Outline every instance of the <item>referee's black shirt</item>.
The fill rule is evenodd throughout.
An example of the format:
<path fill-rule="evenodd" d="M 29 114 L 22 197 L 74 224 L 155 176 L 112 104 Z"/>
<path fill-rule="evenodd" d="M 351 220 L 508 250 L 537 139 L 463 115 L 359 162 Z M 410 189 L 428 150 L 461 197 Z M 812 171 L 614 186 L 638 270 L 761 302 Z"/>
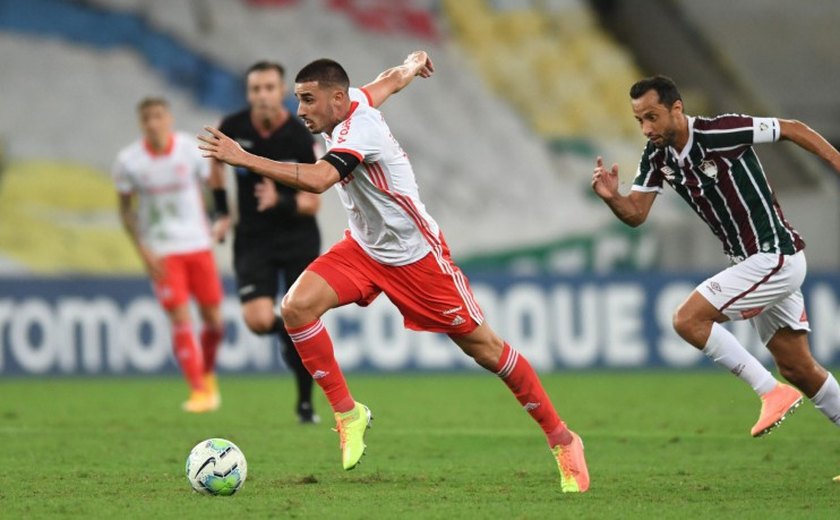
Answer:
<path fill-rule="evenodd" d="M 256 185 L 264 178 L 242 167 L 235 167 L 239 217 L 235 230 L 238 242 L 254 243 L 258 247 L 286 248 L 290 247 L 301 252 L 313 248 L 317 251 L 320 245 L 319 231 L 315 217 L 298 214 L 289 203 L 294 197 L 297 190 L 275 182 L 279 198 L 278 206 L 257 212 L 257 199 L 254 194 Z M 225 117 L 219 129 L 237 142 L 248 152 L 274 160 L 286 162 L 315 163 L 316 159 L 314 149 L 314 138 L 307 128 L 295 117 L 291 115 L 284 124 L 272 132 L 267 138 L 262 136 L 253 125 L 249 109 Z"/>

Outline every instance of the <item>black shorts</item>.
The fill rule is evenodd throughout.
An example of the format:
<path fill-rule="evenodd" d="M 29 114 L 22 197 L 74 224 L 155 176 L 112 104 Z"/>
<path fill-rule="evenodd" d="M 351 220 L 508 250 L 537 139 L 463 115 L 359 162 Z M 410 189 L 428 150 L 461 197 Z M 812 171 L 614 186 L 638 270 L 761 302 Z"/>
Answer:
<path fill-rule="evenodd" d="M 319 247 L 314 247 L 310 244 L 303 248 L 280 247 L 275 245 L 267 245 L 264 240 L 235 239 L 234 248 L 234 268 L 236 277 L 238 294 L 241 302 L 246 302 L 253 299 L 261 297 L 277 298 L 281 276 L 284 282 L 284 292 L 288 290 L 294 282 L 312 261 L 319 256 Z"/>

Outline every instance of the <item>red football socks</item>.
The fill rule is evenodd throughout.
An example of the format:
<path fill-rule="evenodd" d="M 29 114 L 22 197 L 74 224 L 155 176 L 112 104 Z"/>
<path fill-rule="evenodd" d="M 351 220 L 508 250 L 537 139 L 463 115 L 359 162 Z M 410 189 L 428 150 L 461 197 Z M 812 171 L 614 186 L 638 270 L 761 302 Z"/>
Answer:
<path fill-rule="evenodd" d="M 354 409 L 355 403 L 350 393 L 343 375 L 334 355 L 333 344 L 326 329 L 320 319 L 312 323 L 298 328 L 286 328 L 297 350 L 304 365 L 314 380 L 323 390 L 334 412 L 343 413 Z"/>
<path fill-rule="evenodd" d="M 551 447 L 561 444 L 566 445 L 572 441 L 572 437 L 564 422 L 560 419 L 542 385 L 537 375 L 525 357 L 505 343 L 502 354 L 495 372 L 505 383 L 509 387 L 523 407 L 540 426 L 543 430 Z"/>
<path fill-rule="evenodd" d="M 215 370 L 215 363 L 219 346 L 224 336 L 224 327 L 205 326 L 201 332 L 200 341 L 203 354 L 204 370 L 204 374 L 213 373 Z"/>
<path fill-rule="evenodd" d="M 190 387 L 195 391 L 205 391 L 205 386 L 203 381 L 204 367 L 204 363 L 202 354 L 195 339 L 190 323 L 181 323 L 173 326 L 173 348 L 176 360 L 181 368 L 182 372 Z"/>

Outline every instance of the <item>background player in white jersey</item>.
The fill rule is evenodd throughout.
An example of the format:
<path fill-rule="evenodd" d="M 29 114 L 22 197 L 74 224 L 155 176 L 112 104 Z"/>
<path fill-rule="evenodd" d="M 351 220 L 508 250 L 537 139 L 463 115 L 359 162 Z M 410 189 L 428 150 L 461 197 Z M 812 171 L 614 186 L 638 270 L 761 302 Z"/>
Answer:
<path fill-rule="evenodd" d="M 119 196 L 119 211 L 124 226 L 135 245 L 152 282 L 155 293 L 171 322 L 175 357 L 191 389 L 191 395 L 183 405 L 184 410 L 191 412 L 205 412 L 217 409 L 220 405 L 220 396 L 214 370 L 217 350 L 224 333 L 220 308 L 222 289 L 211 249 L 211 240 L 200 185 L 210 175 L 207 162 L 196 149 L 196 142 L 190 135 L 173 131 L 173 118 L 165 99 L 151 97 L 141 101 L 137 109 L 143 137 L 120 152 L 112 171 Z M 193 331 L 189 309 L 190 294 L 196 299 L 203 324 L 199 346 Z"/>
<path fill-rule="evenodd" d="M 822 413 L 840 427 L 840 388 L 835 378 L 812 358 L 808 341 L 809 324 L 800 287 L 806 274 L 803 240 L 784 216 L 755 153 L 752 144 L 787 140 L 820 157 L 840 173 L 840 153 L 820 135 L 799 121 L 728 114 L 711 118 L 685 116 L 681 97 L 674 82 L 661 75 L 638 81 L 630 90 L 633 112 L 648 140 L 631 193 L 627 197 L 618 193 L 617 164 L 607 171 L 598 157 L 591 185 L 619 219 L 631 226 L 642 225 L 665 181 L 696 211 L 720 239 L 733 265 L 700 284 L 675 312 L 673 324 L 682 338 L 746 382 L 762 397 L 762 411 L 750 434 L 757 437 L 768 433 L 802 402 L 800 394 L 790 386 L 780 383 L 720 323 L 733 319 L 749 319 L 774 358 L 781 375 L 805 393 Z"/>
<path fill-rule="evenodd" d="M 366 306 L 383 291 L 402 313 L 406 328 L 446 334 L 481 366 L 499 375 L 545 434 L 561 473 L 561 489 L 565 492 L 585 492 L 590 485 L 581 438 L 569 430 L 557 414 L 536 373 L 525 358 L 491 330 L 475 300 L 465 276 L 450 258 L 448 247 L 435 221 L 429 216 L 419 198 L 416 181 L 409 160 L 390 131 L 378 108 L 389 96 L 405 87 L 416 75 L 427 77 L 434 71 L 426 52 L 411 53 L 402 66 L 390 69 L 362 89 L 350 89 L 348 75 L 338 63 L 324 58 L 308 64 L 296 76 L 295 93 L 300 102 L 298 113 L 312 133 L 324 133 L 328 148 L 327 154 L 313 165 L 276 162 L 248 153 L 217 129 L 208 128 L 209 136 L 200 136 L 207 155 L 228 163 L 241 166 L 303 191 L 322 192 L 335 185 L 349 216 L 350 228 L 343 239 L 312 263 L 293 286 L 282 302 L 282 313 L 290 335 L 307 369 L 324 391 L 335 413 L 344 469 L 354 469 L 365 451 L 364 436 L 371 417 L 369 409 L 353 399 L 335 358 L 331 339 L 319 318 L 331 308 L 353 303 Z"/>

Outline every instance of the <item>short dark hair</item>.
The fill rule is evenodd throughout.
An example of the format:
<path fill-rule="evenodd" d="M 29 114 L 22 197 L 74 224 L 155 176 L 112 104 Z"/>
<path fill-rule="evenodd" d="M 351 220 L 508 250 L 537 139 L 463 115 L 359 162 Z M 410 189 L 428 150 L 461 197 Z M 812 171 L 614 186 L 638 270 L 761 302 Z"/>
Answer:
<path fill-rule="evenodd" d="M 324 58 L 313 61 L 301 69 L 298 73 L 295 79 L 295 83 L 303 83 L 317 81 L 320 86 L 338 86 L 345 90 L 349 89 L 350 83 L 349 77 L 343 67 L 336 61 Z"/>
<path fill-rule="evenodd" d="M 640 80 L 630 87 L 630 98 L 637 99 L 641 97 L 650 90 L 655 90 L 659 97 L 660 103 L 668 107 L 672 106 L 675 102 L 682 99 L 678 89 L 674 81 L 669 77 L 662 75 L 657 75 Z"/>
<path fill-rule="evenodd" d="M 265 60 L 261 60 L 253 64 L 246 70 L 245 77 L 249 76 L 252 72 L 259 71 L 267 71 L 272 70 L 276 71 L 280 76 L 282 80 L 285 76 L 285 69 L 280 63 L 272 61 Z"/>
<path fill-rule="evenodd" d="M 153 106 L 160 106 L 166 109 L 169 109 L 169 103 L 167 99 L 161 96 L 147 96 L 139 101 L 136 107 L 138 114 L 143 112 L 144 110 Z"/>

